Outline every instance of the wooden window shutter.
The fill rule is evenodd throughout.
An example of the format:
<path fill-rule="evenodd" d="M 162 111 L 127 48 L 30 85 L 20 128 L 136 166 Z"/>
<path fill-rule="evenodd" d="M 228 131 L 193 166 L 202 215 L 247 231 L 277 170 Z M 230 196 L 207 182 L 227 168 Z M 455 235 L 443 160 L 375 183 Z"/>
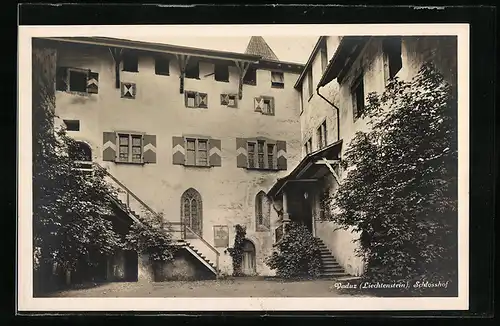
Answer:
<path fill-rule="evenodd" d="M 172 139 L 173 156 L 172 160 L 173 164 L 178 165 L 184 165 L 185 163 L 185 144 L 184 137 L 179 137 L 173 136 Z"/>
<path fill-rule="evenodd" d="M 276 148 L 277 154 L 277 168 L 280 170 L 287 170 L 287 166 L 286 149 L 286 142 L 284 141 L 277 141 L 276 144 L 277 150 Z"/>
<path fill-rule="evenodd" d="M 221 105 L 228 105 L 229 103 L 229 95 L 227 94 L 221 94 Z"/>
<path fill-rule="evenodd" d="M 106 161 L 115 161 L 116 159 L 116 133 L 114 132 L 103 132 L 103 160 Z"/>
<path fill-rule="evenodd" d="M 262 112 L 262 108 L 261 103 L 262 105 L 263 99 L 261 97 L 258 97 L 254 98 L 254 111 L 257 112 Z"/>
<path fill-rule="evenodd" d="M 197 106 L 201 108 L 207 108 L 208 106 L 208 94 L 204 93 L 197 93 Z"/>
<path fill-rule="evenodd" d="M 248 154 L 247 149 L 247 139 L 245 138 L 236 138 L 237 161 L 237 167 L 244 168 L 248 167 L 247 166 L 247 158 Z"/>
<path fill-rule="evenodd" d="M 99 74 L 95 72 L 89 72 L 88 78 L 87 81 L 87 92 L 93 94 L 97 94 L 98 92 L 98 82 Z"/>
<path fill-rule="evenodd" d="M 209 160 L 210 166 L 214 166 L 219 167 L 221 166 L 222 153 L 221 152 L 221 140 L 217 139 L 210 139 L 209 142 Z"/>
<path fill-rule="evenodd" d="M 149 135 L 145 134 L 143 140 L 143 159 L 144 163 L 156 163 L 156 135 Z"/>
<path fill-rule="evenodd" d="M 57 67 L 56 72 L 56 90 L 63 91 L 67 91 L 68 89 L 68 68 L 66 67 Z"/>

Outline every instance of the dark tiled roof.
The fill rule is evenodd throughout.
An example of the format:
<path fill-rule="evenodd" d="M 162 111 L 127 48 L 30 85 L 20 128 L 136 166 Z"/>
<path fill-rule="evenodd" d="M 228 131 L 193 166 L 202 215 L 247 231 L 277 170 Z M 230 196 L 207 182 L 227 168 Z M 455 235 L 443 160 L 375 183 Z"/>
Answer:
<path fill-rule="evenodd" d="M 270 60 L 279 61 L 279 60 L 273 51 L 266 42 L 263 37 L 259 36 L 252 36 L 248 44 L 246 49 L 245 54 L 255 55 L 259 55 L 260 56 L 264 59 Z"/>

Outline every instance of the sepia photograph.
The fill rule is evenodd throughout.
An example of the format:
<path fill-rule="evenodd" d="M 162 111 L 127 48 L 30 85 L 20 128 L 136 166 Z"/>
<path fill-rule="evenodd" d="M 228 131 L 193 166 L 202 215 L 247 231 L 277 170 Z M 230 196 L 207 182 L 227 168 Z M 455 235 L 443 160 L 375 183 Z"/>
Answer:
<path fill-rule="evenodd" d="M 432 309 L 432 298 L 450 300 L 451 308 L 467 308 L 468 231 L 467 184 L 468 138 L 468 63 L 468 25 L 429 25 L 374 26 L 360 25 L 301 26 L 281 30 L 276 26 L 190 26 L 186 29 L 174 26 L 25 27 L 21 47 L 23 83 L 32 90 L 19 101 L 26 155 L 20 165 L 27 168 L 25 200 L 29 200 L 19 224 L 19 280 L 27 307 L 76 310 L 113 309 L 110 302 L 100 303 L 99 299 L 129 299 L 115 308 L 139 310 L 151 299 L 160 302 L 143 309 L 152 310 L 169 300 L 163 309 L 180 310 L 191 310 L 217 309 L 261 310 L 297 307 L 301 308 L 343 309 L 342 299 L 355 309 L 357 300 L 375 309 L 379 298 L 392 298 L 393 307 Z"/>

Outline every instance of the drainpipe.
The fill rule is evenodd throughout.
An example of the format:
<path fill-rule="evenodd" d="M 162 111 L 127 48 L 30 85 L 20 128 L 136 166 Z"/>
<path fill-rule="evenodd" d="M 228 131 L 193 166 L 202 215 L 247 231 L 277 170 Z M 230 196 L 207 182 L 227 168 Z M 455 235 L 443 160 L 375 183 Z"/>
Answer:
<path fill-rule="evenodd" d="M 334 108 L 336 109 L 337 117 L 337 139 L 339 142 L 340 138 L 340 110 L 337 106 L 322 95 L 319 90 L 321 90 L 320 89 L 319 85 L 316 89 L 317 94 L 324 100 Z"/>

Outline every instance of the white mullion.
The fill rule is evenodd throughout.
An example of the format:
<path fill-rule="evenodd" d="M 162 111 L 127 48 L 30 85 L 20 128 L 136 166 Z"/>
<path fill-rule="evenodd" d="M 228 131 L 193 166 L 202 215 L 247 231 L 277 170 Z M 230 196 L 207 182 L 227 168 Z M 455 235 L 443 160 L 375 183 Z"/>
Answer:
<path fill-rule="evenodd" d="M 132 143 L 132 134 L 127 135 L 129 136 L 128 151 L 128 162 L 132 162 L 133 161 L 132 158 L 132 146 L 133 148 Z"/>

